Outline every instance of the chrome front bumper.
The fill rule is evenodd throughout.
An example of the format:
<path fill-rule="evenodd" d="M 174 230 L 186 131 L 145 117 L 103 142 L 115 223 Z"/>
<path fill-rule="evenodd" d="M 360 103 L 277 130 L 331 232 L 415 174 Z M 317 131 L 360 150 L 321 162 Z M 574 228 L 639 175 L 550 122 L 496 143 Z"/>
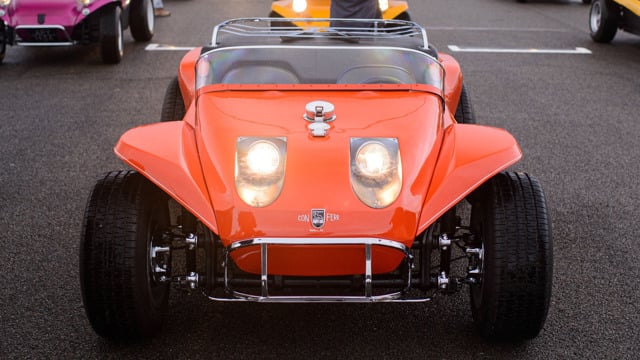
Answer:
<path fill-rule="evenodd" d="M 69 46 L 75 44 L 70 35 L 64 27 L 60 25 L 23 25 L 15 27 L 15 32 L 16 36 L 15 45 L 24 46 Z M 27 41 L 21 40 L 20 36 L 21 32 L 24 36 L 25 33 L 29 35 L 29 40 Z"/>
<path fill-rule="evenodd" d="M 265 302 L 293 303 L 308 302 L 344 302 L 359 303 L 382 302 L 423 302 L 430 301 L 432 297 L 424 296 L 407 296 L 411 286 L 411 280 L 413 265 L 413 256 L 405 245 L 395 241 L 377 238 L 255 238 L 234 243 L 225 249 L 224 258 L 224 293 L 219 295 L 206 294 L 210 299 L 220 301 L 242 301 Z M 271 295 L 269 291 L 268 270 L 268 249 L 270 245 L 329 245 L 333 246 L 362 245 L 365 253 L 365 263 L 364 288 L 360 296 L 310 296 L 306 295 L 294 296 L 287 296 Z M 406 268 L 405 281 L 401 290 L 380 294 L 374 294 L 373 286 L 374 282 L 372 271 L 372 249 L 375 245 L 393 249 L 402 253 L 407 264 Z M 261 258 L 260 295 L 255 295 L 233 290 L 230 281 L 229 267 L 231 262 L 229 256 L 233 251 L 252 246 L 260 246 Z"/>

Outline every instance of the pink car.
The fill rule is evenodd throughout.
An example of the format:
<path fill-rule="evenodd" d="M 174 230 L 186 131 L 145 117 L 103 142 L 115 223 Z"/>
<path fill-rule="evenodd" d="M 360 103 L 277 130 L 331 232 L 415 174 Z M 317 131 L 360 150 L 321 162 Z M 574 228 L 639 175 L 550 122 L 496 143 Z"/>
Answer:
<path fill-rule="evenodd" d="M 123 30 L 130 27 L 133 38 L 137 41 L 149 41 L 154 35 L 154 16 L 152 0 L 0 0 L 0 64 L 4 57 L 7 45 L 34 46 L 67 46 L 81 44 L 99 43 L 103 62 L 112 64 L 119 63 L 123 55 Z"/>

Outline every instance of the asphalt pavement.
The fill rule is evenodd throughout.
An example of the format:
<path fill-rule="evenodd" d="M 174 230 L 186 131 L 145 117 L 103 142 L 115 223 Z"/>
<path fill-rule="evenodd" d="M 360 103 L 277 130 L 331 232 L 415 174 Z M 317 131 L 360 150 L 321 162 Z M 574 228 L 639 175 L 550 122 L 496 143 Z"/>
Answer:
<path fill-rule="evenodd" d="M 536 339 L 516 344 L 488 342 L 474 333 L 467 292 L 436 298 L 429 304 L 282 304 L 214 303 L 198 295 L 172 294 L 169 314 L 163 332 L 151 341 L 129 344 L 110 343 L 94 334 L 83 311 L 78 274 L 78 253 L 81 223 L 87 197 L 97 177 L 107 171 L 125 168 L 111 151 L 120 134 L 132 126 L 158 121 L 165 89 L 175 74 L 184 49 L 149 51 L 126 32 L 124 60 L 118 66 L 103 65 L 95 47 L 41 49 L 9 47 L 0 75 L 0 359 L 138 359 L 142 358 L 277 359 L 635 359 L 640 358 L 640 264 L 639 260 L 640 146 L 640 37 L 621 33 L 608 46 L 592 42 L 588 33 L 588 6 L 579 1 L 530 1 L 524 5 L 513 0 L 410 0 L 411 17 L 426 27 L 430 40 L 439 50 L 453 55 L 462 65 L 465 84 L 470 92 L 478 123 L 505 128 L 518 139 L 525 157 L 512 169 L 529 172 L 542 182 L 552 215 L 555 261 L 552 302 L 545 327 Z M 153 44 L 188 48 L 208 43 L 213 25 L 227 18 L 268 15 L 270 0 L 164 0 L 171 17 L 158 19 Z"/>

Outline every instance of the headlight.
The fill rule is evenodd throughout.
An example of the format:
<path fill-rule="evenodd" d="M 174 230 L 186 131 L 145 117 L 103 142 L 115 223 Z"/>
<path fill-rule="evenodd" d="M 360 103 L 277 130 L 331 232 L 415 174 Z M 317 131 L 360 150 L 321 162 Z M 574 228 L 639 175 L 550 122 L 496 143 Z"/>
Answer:
<path fill-rule="evenodd" d="M 272 142 L 261 140 L 251 144 L 247 152 L 246 158 L 246 162 L 248 173 L 255 175 L 257 177 L 269 177 L 274 174 L 275 174 L 279 167 L 281 160 L 278 148 Z"/>
<path fill-rule="evenodd" d="M 385 12 L 389 7 L 389 1 L 387 0 L 379 0 L 379 7 L 381 11 L 381 12 Z"/>
<path fill-rule="evenodd" d="M 368 206 L 374 208 L 383 208 L 389 206 L 399 195 L 402 183 L 402 172 L 401 161 L 397 139 L 391 138 L 352 138 L 350 145 L 351 182 L 352 188 L 359 199 Z"/>
<path fill-rule="evenodd" d="M 363 179 L 374 183 L 384 181 L 392 170 L 392 160 L 388 151 L 383 144 L 377 141 L 369 141 L 365 143 L 357 150 L 355 158 L 355 173 Z"/>
<path fill-rule="evenodd" d="M 307 8 L 307 1 L 305 0 L 293 0 L 292 7 L 294 12 L 299 13 L 300 13 L 304 12 Z"/>
<path fill-rule="evenodd" d="M 3 7 L 7 7 L 11 2 L 11 0 L 0 0 L 0 6 Z"/>
<path fill-rule="evenodd" d="M 282 189 L 284 177 L 286 150 L 286 138 L 262 138 L 244 137 L 238 138 L 236 147 L 235 180 L 237 192 L 241 199 L 249 205 L 256 207 L 264 207 L 275 201 Z"/>
<path fill-rule="evenodd" d="M 95 0 L 77 0 L 78 3 L 83 6 L 87 6 L 93 2 Z"/>

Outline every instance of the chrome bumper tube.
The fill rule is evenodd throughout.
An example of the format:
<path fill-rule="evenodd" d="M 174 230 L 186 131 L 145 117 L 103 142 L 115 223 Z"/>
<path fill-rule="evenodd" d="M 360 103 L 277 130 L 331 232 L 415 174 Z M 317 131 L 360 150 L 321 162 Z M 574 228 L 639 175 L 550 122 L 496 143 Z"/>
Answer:
<path fill-rule="evenodd" d="M 320 302 L 344 302 L 359 303 L 382 302 L 426 302 L 432 299 L 426 296 L 416 297 L 406 297 L 405 295 L 411 288 L 411 274 L 413 266 L 413 256 L 405 245 L 395 241 L 377 238 L 256 238 L 233 243 L 225 249 L 224 274 L 224 296 L 217 296 L 207 295 L 211 300 L 224 301 L 243 301 L 285 303 Z M 269 245 L 329 245 L 333 246 L 360 245 L 364 246 L 365 261 L 364 287 L 362 296 L 278 296 L 270 295 L 268 284 L 268 249 Z M 372 246 L 387 247 L 401 252 L 408 263 L 406 279 L 403 290 L 379 295 L 373 295 L 372 252 Z M 249 294 L 233 290 L 230 284 L 229 267 L 230 261 L 229 256 L 232 251 L 251 246 L 260 246 L 261 254 L 260 295 Z"/>
<path fill-rule="evenodd" d="M 55 41 L 48 41 L 44 42 L 36 41 L 16 41 L 15 45 L 24 46 L 46 47 L 47 46 L 70 46 L 75 44 L 71 37 L 64 27 L 60 25 L 25 25 L 21 26 L 17 26 L 15 30 L 16 34 L 21 30 L 25 30 L 29 31 L 36 30 L 54 30 L 58 32 L 64 36 L 65 40 Z"/>

